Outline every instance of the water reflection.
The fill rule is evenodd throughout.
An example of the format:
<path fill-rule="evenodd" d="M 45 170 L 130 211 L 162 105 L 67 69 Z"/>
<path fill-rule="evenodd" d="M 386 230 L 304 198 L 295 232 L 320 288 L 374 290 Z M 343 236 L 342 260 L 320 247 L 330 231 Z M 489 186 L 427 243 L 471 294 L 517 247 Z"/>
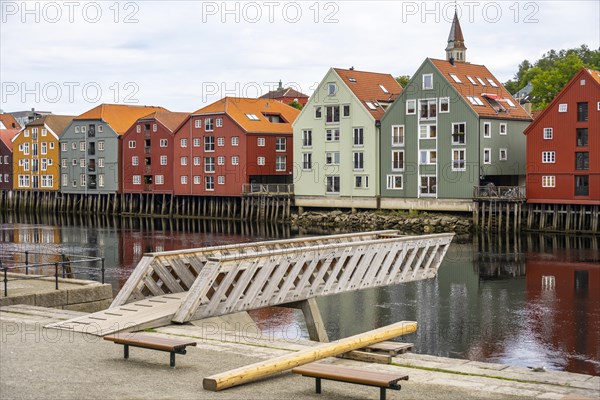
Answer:
<path fill-rule="evenodd" d="M 600 375 L 600 237 L 528 234 L 520 236 L 485 236 L 455 239 L 435 279 L 326 297 L 318 300 L 330 339 L 334 340 L 402 320 L 419 321 L 419 332 L 399 339 L 414 344 L 414 352 L 523 366 L 535 366 Z M 98 217 L 41 219 L 35 216 L 17 218 L 0 216 L 0 256 L 19 249 L 106 257 L 107 279 L 118 291 L 144 253 L 297 236 L 289 226 L 234 223 L 217 220 L 182 220 Z M 307 337 L 301 311 L 275 307 L 251 312 L 269 337 Z"/>

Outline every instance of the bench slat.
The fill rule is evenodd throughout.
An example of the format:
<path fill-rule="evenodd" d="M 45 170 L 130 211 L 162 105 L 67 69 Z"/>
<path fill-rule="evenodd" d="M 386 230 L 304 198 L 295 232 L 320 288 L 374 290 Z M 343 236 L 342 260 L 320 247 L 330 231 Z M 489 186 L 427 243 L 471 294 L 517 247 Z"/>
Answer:
<path fill-rule="evenodd" d="M 181 348 L 185 348 L 187 346 L 196 346 L 198 342 L 191 340 L 183 340 L 158 337 L 150 335 L 137 333 L 128 333 L 124 334 L 111 336 L 105 336 L 104 340 L 112 341 L 118 344 L 128 345 L 151 348 L 166 351 L 174 351 Z"/>
<path fill-rule="evenodd" d="M 400 380 L 409 380 L 407 375 L 396 374 L 383 372 L 362 370 L 327 364 L 312 363 L 297 367 L 292 369 L 292 372 L 305 376 L 360 384 L 388 388 L 395 384 Z"/>

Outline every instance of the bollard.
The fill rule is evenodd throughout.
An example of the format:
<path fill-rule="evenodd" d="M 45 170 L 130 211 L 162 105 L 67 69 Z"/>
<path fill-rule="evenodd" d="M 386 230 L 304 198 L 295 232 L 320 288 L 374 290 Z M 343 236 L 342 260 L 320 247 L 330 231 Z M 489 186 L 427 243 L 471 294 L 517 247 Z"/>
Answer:
<path fill-rule="evenodd" d="M 102 257 L 101 262 L 101 272 L 102 279 L 101 281 L 103 285 L 105 282 L 105 259 L 106 258 Z"/>
<path fill-rule="evenodd" d="M 57 290 L 59 289 L 58 278 L 58 263 L 55 263 L 55 289 Z"/>
<path fill-rule="evenodd" d="M 8 295 L 8 283 L 7 272 L 7 268 L 3 268 L 4 272 L 4 296 L 7 297 Z M 0 259 L 0 268 L 2 268 L 2 262 Z"/>
<path fill-rule="evenodd" d="M 26 271 L 26 275 L 28 275 L 28 270 L 29 260 L 29 256 L 28 258 L 29 254 L 28 251 L 25 251 L 25 260 L 26 268 L 25 266 Z"/>

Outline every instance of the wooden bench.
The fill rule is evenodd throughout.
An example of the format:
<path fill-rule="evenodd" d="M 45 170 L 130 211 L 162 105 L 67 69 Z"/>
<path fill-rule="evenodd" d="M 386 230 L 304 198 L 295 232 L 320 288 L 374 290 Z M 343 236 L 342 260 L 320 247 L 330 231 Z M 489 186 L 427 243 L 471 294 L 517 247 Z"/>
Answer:
<path fill-rule="evenodd" d="M 316 379 L 316 393 L 321 394 L 321 379 L 337 381 L 376 387 L 380 387 L 380 400 L 386 400 L 386 389 L 397 390 L 402 389 L 398 381 L 403 380 L 409 380 L 407 375 L 366 370 L 345 367 L 329 364 L 311 363 L 299 367 L 293 368 L 292 372 L 308 377 L 312 377 Z"/>
<path fill-rule="evenodd" d="M 175 354 L 186 354 L 186 346 L 197 346 L 196 342 L 192 340 L 183 340 L 166 338 L 140 333 L 124 333 L 116 335 L 106 336 L 105 335 L 104 340 L 112 341 L 116 344 L 124 345 L 124 358 L 129 359 L 129 346 L 156 350 L 168 352 L 170 353 L 170 367 L 175 368 Z"/>

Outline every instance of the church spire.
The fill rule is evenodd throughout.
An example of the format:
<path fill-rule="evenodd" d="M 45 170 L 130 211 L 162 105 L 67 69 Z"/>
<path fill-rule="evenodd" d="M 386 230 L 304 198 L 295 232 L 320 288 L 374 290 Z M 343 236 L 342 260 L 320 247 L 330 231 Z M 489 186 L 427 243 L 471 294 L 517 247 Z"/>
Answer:
<path fill-rule="evenodd" d="M 450 32 L 448 39 L 448 44 L 446 48 L 446 57 L 448 61 L 466 62 L 466 51 L 467 49 L 464 43 L 464 39 L 458 16 L 456 9 Z"/>

